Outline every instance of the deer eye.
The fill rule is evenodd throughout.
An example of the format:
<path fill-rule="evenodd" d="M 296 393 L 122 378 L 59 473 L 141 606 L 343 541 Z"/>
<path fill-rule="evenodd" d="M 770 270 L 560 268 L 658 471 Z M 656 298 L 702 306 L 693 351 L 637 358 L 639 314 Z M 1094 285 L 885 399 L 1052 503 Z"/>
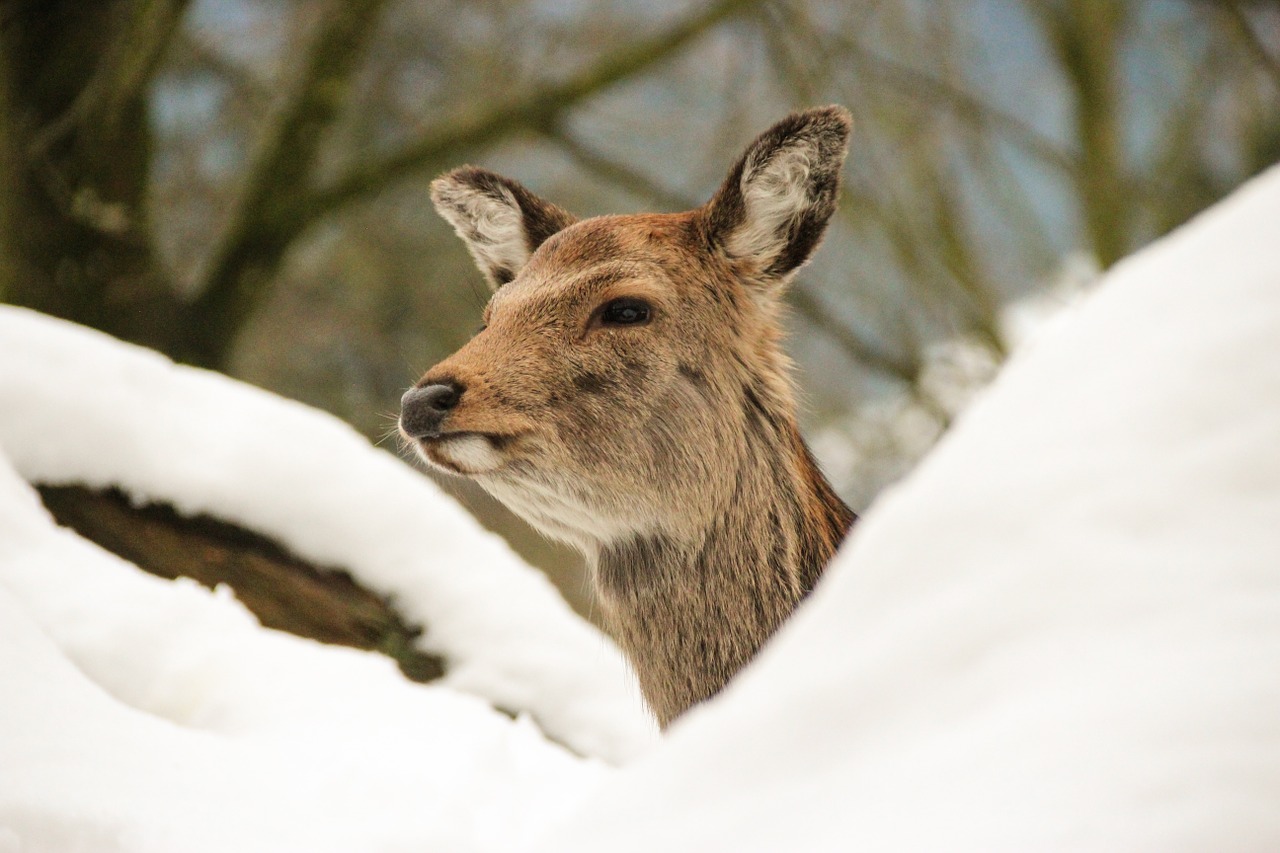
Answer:
<path fill-rule="evenodd" d="M 604 305 L 600 311 L 600 320 L 603 325 L 637 325 L 647 322 L 650 318 L 652 311 L 651 306 L 641 299 L 625 297 L 612 300 Z"/>

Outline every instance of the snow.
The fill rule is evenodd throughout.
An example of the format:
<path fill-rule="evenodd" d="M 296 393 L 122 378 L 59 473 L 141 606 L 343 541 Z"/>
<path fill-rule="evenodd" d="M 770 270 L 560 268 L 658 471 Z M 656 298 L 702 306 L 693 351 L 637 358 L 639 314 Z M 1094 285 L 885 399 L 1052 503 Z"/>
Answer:
<path fill-rule="evenodd" d="M 185 851 L 512 850 L 595 786 L 608 768 L 553 745 L 528 720 L 512 721 L 483 700 L 447 687 L 412 685 L 388 659 L 264 629 L 229 595 L 212 595 L 192 581 L 169 582 L 149 575 L 52 523 L 32 490 L 7 464 L 0 464 L 0 685 L 0 850 Z"/>
<path fill-rule="evenodd" d="M 177 366 L 154 353 L 19 308 L 0 309 L 0 851 L 286 851 L 519 850 L 582 799 L 619 762 L 648 749 L 657 738 L 627 667 L 611 643 L 571 612 L 546 581 L 418 474 L 328 416 L 211 373 Z M 340 566 L 394 600 L 408 619 L 428 626 L 424 646 L 447 657 L 450 674 L 431 685 L 412 684 L 381 655 L 328 646 L 262 628 L 226 588 L 211 592 L 191 581 L 157 579 L 52 522 L 29 482 L 121 487 L 137 501 L 162 501 L 246 525 L 318 564 Z"/>
<path fill-rule="evenodd" d="M 1024 346 L 919 468 L 872 507 L 808 603 L 727 692 L 677 723 L 662 748 L 613 776 L 545 846 L 546 851 L 733 851 L 903 849 L 1059 850 L 1106 849 L 1191 850 L 1280 848 L 1280 464 L 1280 168 L 1274 168 L 1198 219 L 1111 270 L 1093 294 Z"/>
<path fill-rule="evenodd" d="M 207 513 L 268 535 L 311 562 L 344 568 L 372 590 L 391 596 L 407 620 L 426 626 L 423 646 L 448 658 L 448 686 L 486 698 L 501 708 L 529 714 L 550 735 L 583 753 L 621 761 L 644 750 L 655 738 L 633 679 L 615 646 L 573 613 L 547 582 L 431 483 L 330 416 L 213 373 L 176 365 L 154 352 L 121 343 L 105 335 L 21 309 L 0 306 L 0 449 L 27 482 L 119 487 L 138 502 L 169 502 L 185 514 Z M 42 606 L 36 598 L 62 595 L 61 589 L 31 590 L 30 606 Z M 125 617 L 103 610 L 93 618 L 127 624 Z M 56 635 L 74 629 L 59 621 L 45 626 Z"/>

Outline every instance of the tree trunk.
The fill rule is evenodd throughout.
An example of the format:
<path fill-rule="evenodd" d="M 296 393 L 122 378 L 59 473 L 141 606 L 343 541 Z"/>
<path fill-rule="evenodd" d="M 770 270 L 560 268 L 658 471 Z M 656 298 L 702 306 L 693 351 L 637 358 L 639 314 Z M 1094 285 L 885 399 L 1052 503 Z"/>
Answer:
<path fill-rule="evenodd" d="M 6 4 L 0 35 L 0 103 L 5 109 L 5 159 L 0 221 L 7 268 L 4 297 L 8 301 L 95 327 L 122 338 L 170 352 L 181 327 L 181 305 L 160 270 L 147 222 L 147 188 L 151 151 L 144 86 L 127 92 L 105 86 L 103 69 L 122 65 L 119 51 L 131 48 L 120 38 L 134 10 L 128 3 L 25 0 Z"/>
<path fill-rule="evenodd" d="M 443 659 L 414 648 L 422 629 L 406 624 L 387 601 L 360 587 L 349 574 L 337 569 L 313 566 L 262 535 L 208 516 L 185 517 L 166 505 L 136 506 L 119 490 L 94 491 L 80 486 L 39 486 L 40 497 L 59 523 L 153 574 L 168 578 L 189 577 L 212 589 L 223 583 L 234 590 L 237 597 L 266 626 L 324 642 L 383 652 L 394 659 L 409 678 L 426 682 L 440 677 L 446 669 Z"/>

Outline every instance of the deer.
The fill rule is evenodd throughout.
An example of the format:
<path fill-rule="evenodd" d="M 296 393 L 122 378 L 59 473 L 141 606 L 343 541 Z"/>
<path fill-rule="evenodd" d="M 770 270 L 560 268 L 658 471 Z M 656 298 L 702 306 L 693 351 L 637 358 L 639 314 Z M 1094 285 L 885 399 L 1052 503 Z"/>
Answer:
<path fill-rule="evenodd" d="M 715 695 L 747 664 L 810 592 L 857 518 L 824 477 L 799 432 L 792 365 L 781 346 L 784 291 L 819 245 L 835 207 L 852 122 L 847 109 L 831 106 L 791 114 L 754 140 L 707 203 L 693 211 L 577 218 L 510 179 L 478 167 L 462 166 L 432 181 L 432 203 L 465 244 L 492 290 L 478 334 L 430 370 L 402 398 L 398 427 L 403 439 L 431 467 L 473 480 L 547 537 L 567 543 L 584 554 L 602 621 L 633 667 L 646 702 L 663 730 L 686 711 Z"/>

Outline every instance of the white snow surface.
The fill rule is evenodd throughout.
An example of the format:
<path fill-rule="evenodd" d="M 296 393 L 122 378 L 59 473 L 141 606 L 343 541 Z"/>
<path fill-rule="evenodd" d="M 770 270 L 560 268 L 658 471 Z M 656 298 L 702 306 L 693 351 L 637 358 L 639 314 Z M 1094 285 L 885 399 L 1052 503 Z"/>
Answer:
<path fill-rule="evenodd" d="M 1280 850 L 1280 170 L 1277 166 L 1172 235 L 1116 266 L 1092 295 L 1026 345 L 917 470 L 872 507 L 814 594 L 757 660 L 722 696 L 679 721 L 661 748 L 610 779 L 544 848 L 549 851 L 1008 850 Z"/>
<path fill-rule="evenodd" d="M 347 570 L 373 591 L 391 596 L 407 619 L 427 627 L 421 645 L 448 658 L 447 686 L 483 697 L 504 709 L 529 715 L 550 734 L 582 753 L 617 762 L 644 750 L 655 734 L 621 654 L 602 634 L 574 615 L 547 580 L 516 557 L 499 537 L 486 531 L 430 481 L 369 443 L 337 418 L 217 374 L 174 364 L 155 352 L 122 343 L 104 334 L 21 309 L 0 306 L 0 451 L 29 483 L 117 486 L 139 502 L 167 502 L 187 514 L 207 513 L 272 537 L 306 560 Z M 97 646 L 76 653 L 102 659 L 101 678 L 111 678 L 113 649 Z M 26 603 L 36 609 L 63 593 L 60 589 L 33 589 Z M 69 626 L 45 621 L 46 628 L 59 637 Z M 95 619 L 118 620 L 107 607 Z M 14 569 L 0 565 L 0 582 Z"/>
<path fill-rule="evenodd" d="M 617 648 L 569 610 L 550 585 L 427 480 L 334 418 L 210 372 L 187 368 L 99 333 L 17 308 L 0 307 L 0 851 L 501 851 L 521 849 L 621 762 L 651 747 L 657 734 Z M 328 646 L 262 628 L 229 592 L 156 578 L 53 523 L 29 483 L 117 486 L 139 501 L 165 501 L 186 513 L 209 513 L 270 536 L 306 559 L 347 569 L 368 587 L 391 596 L 408 619 L 428 626 L 424 647 L 447 657 L 450 674 L 430 686 L 411 684 L 381 655 Z"/>
<path fill-rule="evenodd" d="M 7 853 L 210 853 L 267 851 L 503 851 L 520 849 L 595 785 L 609 769 L 552 744 L 527 719 L 513 721 L 481 699 L 446 687 L 413 685 L 386 658 L 263 629 L 237 602 L 186 581 L 172 582 L 149 575 L 52 523 L 33 490 L 0 458 L 0 851 Z"/>

